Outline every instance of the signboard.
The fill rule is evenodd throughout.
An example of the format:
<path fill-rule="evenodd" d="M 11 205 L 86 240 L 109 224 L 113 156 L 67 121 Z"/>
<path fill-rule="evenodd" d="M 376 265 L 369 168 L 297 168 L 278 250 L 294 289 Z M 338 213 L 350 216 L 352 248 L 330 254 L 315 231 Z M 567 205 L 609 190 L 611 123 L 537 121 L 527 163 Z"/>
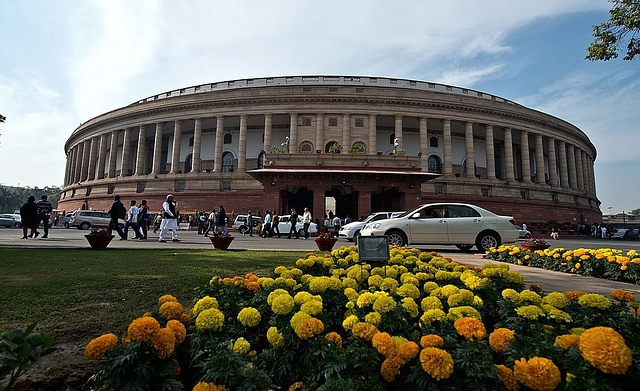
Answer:
<path fill-rule="evenodd" d="M 388 236 L 360 236 L 358 239 L 358 253 L 360 261 L 387 261 L 390 259 L 390 255 L 388 241 Z"/>

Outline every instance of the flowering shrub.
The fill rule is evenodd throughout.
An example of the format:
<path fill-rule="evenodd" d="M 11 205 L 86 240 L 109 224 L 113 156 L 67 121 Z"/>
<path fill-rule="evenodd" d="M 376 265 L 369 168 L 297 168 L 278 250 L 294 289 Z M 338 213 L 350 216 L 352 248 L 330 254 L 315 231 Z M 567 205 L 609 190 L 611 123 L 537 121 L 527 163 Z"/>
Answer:
<path fill-rule="evenodd" d="M 497 248 L 493 248 L 486 252 L 485 258 L 508 263 L 537 267 L 551 270 L 583 275 L 587 276 L 640 284 L 640 254 L 635 250 L 631 250 L 624 254 L 619 250 L 609 248 L 591 249 L 581 248 L 573 250 L 566 250 L 562 248 L 539 250 L 533 252 L 525 251 L 514 245 L 503 245 Z"/>
<path fill-rule="evenodd" d="M 631 292 L 617 290 L 611 293 L 614 303 L 604 296 L 575 291 L 545 295 L 524 288 L 523 276 L 509 269 L 509 264 L 485 264 L 481 269 L 462 265 L 450 259 L 415 249 L 391 247 L 388 265 L 374 265 L 358 262 L 357 246 L 338 248 L 322 256 L 310 252 L 290 266 L 279 266 L 266 278 L 251 274 L 229 278 L 213 277 L 208 286 L 201 289 L 189 317 L 179 313 L 177 304 L 163 295 L 158 305 L 162 310 L 133 321 L 123 342 L 111 335 L 99 337 L 87 345 L 87 356 L 104 360 L 98 378 L 106 389 L 120 389 L 126 375 L 128 381 L 137 381 L 144 376 L 127 377 L 135 373 L 147 373 L 140 390 L 261 390 L 277 389 L 288 390 L 548 390 L 561 389 L 620 390 L 633 389 L 640 378 L 640 340 L 634 337 L 640 330 L 635 297 Z M 189 350 L 174 348 L 186 339 Z M 178 377 L 178 368 L 189 375 Z"/>
<path fill-rule="evenodd" d="M 90 235 L 96 235 L 103 236 L 110 235 L 108 228 L 102 227 L 93 227 L 95 228 L 91 228 L 89 233 L 87 234 Z"/>
<path fill-rule="evenodd" d="M 334 238 L 334 234 L 331 232 L 321 232 L 317 233 L 316 237 L 322 239 L 332 239 Z"/>
<path fill-rule="evenodd" d="M 530 238 L 528 239 L 524 239 L 522 243 L 526 245 L 546 245 L 548 244 L 544 238 Z"/>

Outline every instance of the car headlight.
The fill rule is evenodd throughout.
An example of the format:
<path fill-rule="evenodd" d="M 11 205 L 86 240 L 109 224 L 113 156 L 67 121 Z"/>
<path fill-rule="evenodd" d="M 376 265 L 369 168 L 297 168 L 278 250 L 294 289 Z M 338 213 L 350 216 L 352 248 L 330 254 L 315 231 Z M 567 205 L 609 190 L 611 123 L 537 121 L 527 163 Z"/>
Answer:
<path fill-rule="evenodd" d="M 365 226 L 364 229 L 376 229 L 380 227 L 381 225 L 380 223 L 376 222 L 374 223 L 370 223 Z"/>

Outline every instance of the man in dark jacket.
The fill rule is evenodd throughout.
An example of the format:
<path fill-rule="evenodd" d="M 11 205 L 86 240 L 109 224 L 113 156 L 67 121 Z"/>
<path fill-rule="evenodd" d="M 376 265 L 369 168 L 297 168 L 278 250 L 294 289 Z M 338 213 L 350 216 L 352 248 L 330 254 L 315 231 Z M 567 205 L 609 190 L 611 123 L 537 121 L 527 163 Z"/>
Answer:
<path fill-rule="evenodd" d="M 292 234 L 295 234 L 297 240 L 298 238 L 299 240 L 299 235 L 297 229 L 298 214 L 294 208 L 291 208 L 291 212 L 289 221 L 290 225 L 290 229 L 287 239 L 291 239 Z"/>
<path fill-rule="evenodd" d="M 50 218 L 53 208 L 52 204 L 47 199 L 47 195 L 42 195 L 41 200 L 37 202 L 37 208 L 39 219 L 43 224 L 44 234 L 41 238 L 47 238 L 49 229 Z"/>
<path fill-rule="evenodd" d="M 23 231 L 23 235 L 22 239 L 27 239 L 27 230 L 30 229 L 31 231 L 28 237 L 31 238 L 35 235 L 36 239 L 39 234 L 37 228 L 39 224 L 38 211 L 37 205 L 34 196 L 29 196 L 27 202 L 20 208 L 20 212 Z"/>
<path fill-rule="evenodd" d="M 116 195 L 114 198 L 114 202 L 111 208 L 108 212 L 111 218 L 109 226 L 109 233 L 111 234 L 112 230 L 115 229 L 122 240 L 126 240 L 125 234 L 122 228 L 120 227 L 118 219 L 124 219 L 127 213 L 126 209 L 120 200 L 120 196 Z"/>

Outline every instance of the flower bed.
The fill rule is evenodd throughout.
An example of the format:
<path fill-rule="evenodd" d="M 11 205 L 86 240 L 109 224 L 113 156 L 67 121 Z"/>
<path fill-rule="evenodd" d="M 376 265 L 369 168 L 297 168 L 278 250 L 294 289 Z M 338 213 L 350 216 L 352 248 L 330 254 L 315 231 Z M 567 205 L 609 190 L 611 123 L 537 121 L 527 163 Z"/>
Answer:
<path fill-rule="evenodd" d="M 583 248 L 572 250 L 567 250 L 563 248 L 559 248 L 531 251 L 525 251 L 514 245 L 503 245 L 497 248 L 493 248 L 485 254 L 486 259 L 522 265 L 537 267 L 545 269 L 633 283 L 640 284 L 640 254 L 635 250 L 630 250 L 625 254 L 620 250 L 608 248 L 592 249 Z"/>
<path fill-rule="evenodd" d="M 311 253 L 295 262 L 295 266 L 278 266 L 269 278 L 250 274 L 228 278 L 214 277 L 187 313 L 172 295 L 161 296 L 158 309 L 132 321 L 124 338 L 109 333 L 89 342 L 84 355 L 101 361 L 100 371 L 92 379 L 94 389 L 187 390 L 420 390 L 497 390 L 612 389 L 633 389 L 640 378 L 640 351 L 638 305 L 633 294 L 618 289 L 611 294 L 612 301 L 601 295 L 574 291 L 543 296 L 532 290 L 525 290 L 522 274 L 509 270 L 509 264 L 486 264 L 481 268 L 461 265 L 453 260 L 415 249 L 390 248 L 391 259 L 386 267 L 358 263 L 357 246 L 349 246 L 321 255 Z"/>

